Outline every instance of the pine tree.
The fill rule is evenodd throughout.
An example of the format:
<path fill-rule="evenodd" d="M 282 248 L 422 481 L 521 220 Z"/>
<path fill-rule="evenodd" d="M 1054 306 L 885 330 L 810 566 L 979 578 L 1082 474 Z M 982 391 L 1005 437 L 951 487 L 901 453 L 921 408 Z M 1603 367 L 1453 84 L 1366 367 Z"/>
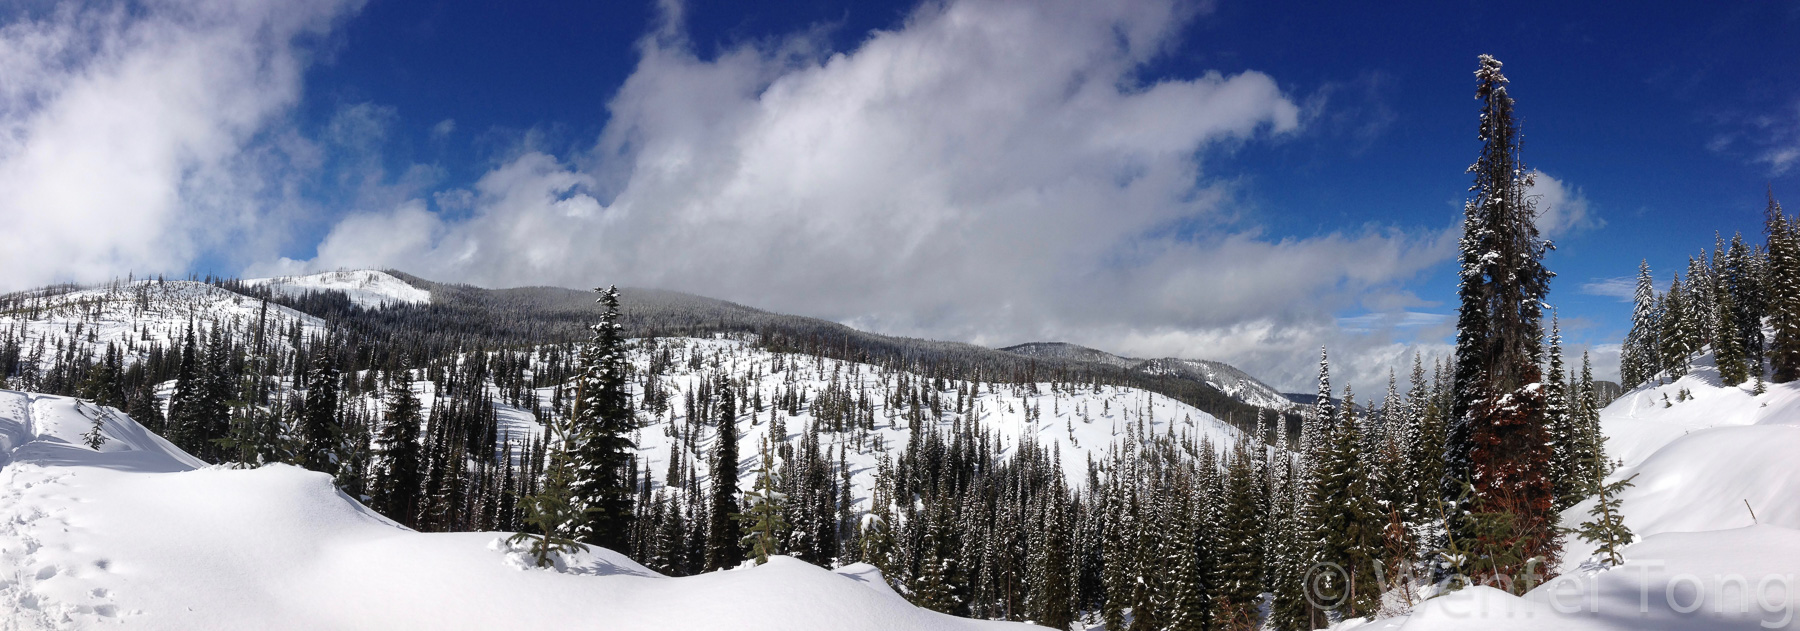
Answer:
<path fill-rule="evenodd" d="M 717 431 L 712 468 L 711 522 L 706 556 L 707 570 L 729 569 L 744 560 L 740 547 L 742 536 L 738 521 L 732 518 L 738 511 L 738 473 L 736 405 L 729 380 L 721 377 L 715 393 L 719 397 Z"/>
<path fill-rule="evenodd" d="M 1659 336 L 1662 345 L 1659 355 L 1663 360 L 1660 370 L 1668 372 L 1675 379 L 1687 374 L 1691 355 L 1697 348 L 1694 331 L 1690 293 L 1682 283 L 1680 277 L 1676 275 L 1664 296 L 1662 313 L 1660 318 L 1661 330 Z"/>
<path fill-rule="evenodd" d="M 308 469 L 335 475 L 337 462 L 337 441 L 339 429 L 337 420 L 339 373 L 331 351 L 331 344 L 327 343 L 314 350 L 312 365 L 306 376 L 306 389 L 299 430 L 301 445 L 298 464 Z"/>
<path fill-rule="evenodd" d="M 1785 215 L 1780 205 L 1770 194 L 1766 211 L 1766 229 L 1768 233 L 1768 264 L 1767 275 L 1768 313 L 1774 333 L 1769 360 L 1773 371 L 1773 381 L 1783 383 L 1800 379 L 1800 237 L 1796 236 L 1795 222 Z"/>
<path fill-rule="evenodd" d="M 1545 415 L 1554 449 L 1551 474 L 1556 494 L 1555 510 L 1560 511 L 1579 501 L 1585 489 L 1577 472 L 1581 469 L 1585 444 L 1582 438 L 1578 422 L 1571 408 L 1563 356 L 1559 321 L 1553 313 L 1549 355 L 1549 367 L 1544 389 Z"/>
<path fill-rule="evenodd" d="M 1525 192 L 1532 180 L 1520 162 L 1517 127 L 1500 62 L 1483 54 L 1477 74 L 1477 98 L 1483 101 L 1480 136 L 1484 144 L 1479 160 L 1468 170 L 1475 175 L 1472 198 L 1465 208 L 1454 399 L 1445 446 L 1445 474 L 1441 489 L 1444 501 L 1458 503 L 1447 514 L 1446 531 L 1465 539 L 1475 534 L 1468 523 L 1487 513 L 1513 517 L 1528 559 L 1540 559 L 1553 568 L 1558 546 L 1554 533 L 1553 490 L 1549 476 L 1551 457 L 1540 382 L 1542 349 L 1541 310 L 1552 275 L 1541 263 L 1550 244 L 1539 237 L 1535 224 L 1537 209 Z M 1488 569 L 1495 574 L 1518 574 L 1527 568 L 1495 564 Z M 1476 493 L 1467 498 L 1460 489 L 1473 482 Z"/>
<path fill-rule="evenodd" d="M 1749 378 L 1741 332 L 1736 321 L 1739 309 L 1731 293 L 1722 291 L 1717 294 L 1718 304 L 1715 310 L 1714 333 L 1714 356 L 1722 384 L 1728 386 L 1737 386 Z"/>
<path fill-rule="evenodd" d="M 1653 377 L 1660 366 L 1658 333 L 1660 328 L 1656 320 L 1655 299 L 1656 294 L 1647 260 L 1641 262 L 1635 293 L 1632 326 L 1622 347 L 1621 370 L 1622 385 L 1629 390 Z"/>
<path fill-rule="evenodd" d="M 765 439 L 761 451 L 761 465 L 753 491 L 746 495 L 748 507 L 743 513 L 735 516 L 749 531 L 741 540 L 752 550 L 757 566 L 766 563 L 769 556 L 781 554 L 779 543 L 783 534 L 789 527 L 783 515 L 786 495 L 778 491 L 773 455 Z"/>
<path fill-rule="evenodd" d="M 627 384 L 628 364 L 621 332 L 617 287 L 596 290 L 602 310 L 600 321 L 592 327 L 591 342 L 581 349 L 579 374 L 571 423 L 575 481 L 573 486 L 574 502 L 585 513 L 585 521 L 576 530 L 576 538 L 583 542 L 615 550 L 628 549 L 633 480 L 627 479 L 626 472 L 633 444 L 629 436 L 636 423 Z"/>
<path fill-rule="evenodd" d="M 1582 523 L 1577 532 L 1583 541 L 1598 544 L 1595 554 L 1604 556 L 1609 567 L 1623 564 L 1622 549 L 1633 541 L 1634 535 L 1624 523 L 1619 510 L 1622 501 L 1619 494 L 1632 485 L 1633 476 L 1610 483 L 1595 482 L 1590 488 L 1597 498 L 1594 506 L 1588 511 L 1593 520 Z"/>
<path fill-rule="evenodd" d="M 575 538 L 591 509 L 581 506 L 575 494 L 574 485 L 578 482 L 573 436 L 576 431 L 571 421 L 553 415 L 546 425 L 548 452 L 544 479 L 538 491 L 525 499 L 525 523 L 533 528 L 536 532 L 519 532 L 508 539 L 509 543 L 529 542 L 529 549 L 538 567 L 552 566 L 554 556 L 587 550 L 587 546 Z"/>
<path fill-rule="evenodd" d="M 1375 569 L 1380 560 L 1385 519 L 1371 492 L 1365 454 L 1361 454 L 1361 444 L 1352 395 L 1347 387 L 1344 398 L 1343 417 L 1331 431 L 1314 483 L 1313 502 L 1318 506 L 1321 518 L 1315 525 L 1314 539 L 1318 542 L 1317 561 L 1331 563 L 1344 570 L 1345 575 L 1327 574 L 1319 592 L 1339 606 L 1336 612 L 1347 618 L 1372 615 L 1379 605 L 1380 589 L 1375 579 Z"/>
<path fill-rule="evenodd" d="M 1218 545 L 1221 583 L 1217 591 L 1227 618 L 1254 617 L 1254 612 L 1260 603 L 1265 565 L 1261 536 L 1268 523 L 1262 511 L 1263 491 L 1254 478 L 1253 453 L 1241 442 L 1231 455 L 1227 468 L 1223 513 L 1218 521 L 1221 530 Z"/>
<path fill-rule="evenodd" d="M 422 447 L 420 443 L 421 405 L 413 394 L 409 383 L 402 378 L 390 386 L 384 418 L 376 444 L 380 461 L 375 477 L 373 503 L 379 512 L 406 526 L 417 527 L 416 517 L 419 510 L 419 491 L 423 482 L 422 467 Z"/>

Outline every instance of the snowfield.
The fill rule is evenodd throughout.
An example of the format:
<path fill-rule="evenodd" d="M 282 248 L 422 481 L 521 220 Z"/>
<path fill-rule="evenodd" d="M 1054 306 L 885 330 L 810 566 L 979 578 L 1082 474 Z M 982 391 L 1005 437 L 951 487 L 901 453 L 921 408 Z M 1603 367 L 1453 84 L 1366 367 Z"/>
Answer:
<path fill-rule="evenodd" d="M 396 525 L 336 491 L 326 475 L 280 464 L 249 470 L 207 467 L 116 411 L 102 410 L 73 398 L 0 391 L 0 603 L 0 629 L 128 628 L 151 629 L 761 629 L 780 630 L 1020 628 L 1014 624 L 964 620 L 913 607 L 888 590 L 871 566 L 852 566 L 833 572 L 779 556 L 767 565 L 683 578 L 665 578 L 609 550 L 595 549 L 554 570 L 536 569 L 502 542 L 506 533 L 421 534 Z M 109 440 L 98 451 L 81 444 L 98 417 Z"/>
<path fill-rule="evenodd" d="M 308 293 L 334 290 L 344 292 L 354 304 L 366 309 L 378 309 L 389 305 L 404 304 L 424 305 L 430 303 L 431 292 L 416 287 L 390 274 L 374 270 L 352 270 L 327 272 L 309 275 L 243 280 L 244 284 L 254 286 L 267 285 L 273 292 L 292 297 Z"/>
<path fill-rule="evenodd" d="M 1595 547 L 1572 536 L 1565 538 L 1562 577 L 1519 598 L 1491 588 L 1466 589 L 1424 603 L 1411 616 L 1382 620 L 1366 626 L 1346 622 L 1341 628 L 1428 630 L 1505 629 L 1617 630 L 1622 629 L 1800 629 L 1800 455 L 1800 383 L 1768 384 L 1763 394 L 1754 394 L 1754 383 L 1724 387 L 1709 355 L 1698 358 L 1690 374 L 1663 386 L 1652 383 L 1626 393 L 1602 411 L 1601 422 L 1609 458 L 1623 463 L 1607 481 L 1637 476 L 1622 496 L 1621 513 L 1638 541 L 1624 550 L 1625 564 L 1605 570 L 1590 556 Z M 1589 519 L 1592 498 L 1564 512 L 1563 525 L 1572 528 Z"/>

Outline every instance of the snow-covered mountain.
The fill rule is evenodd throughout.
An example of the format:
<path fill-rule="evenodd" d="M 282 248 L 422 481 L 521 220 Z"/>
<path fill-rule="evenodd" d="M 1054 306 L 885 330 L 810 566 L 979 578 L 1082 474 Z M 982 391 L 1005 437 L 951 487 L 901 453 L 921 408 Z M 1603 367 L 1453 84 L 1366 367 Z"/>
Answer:
<path fill-rule="evenodd" d="M 888 589 L 872 566 L 852 565 L 833 572 L 779 556 L 763 566 L 681 578 L 664 577 L 610 550 L 595 549 L 551 570 L 537 569 L 504 541 L 506 533 L 417 533 L 394 524 L 335 490 L 329 476 L 282 464 L 246 470 L 205 466 L 122 414 L 69 398 L 0 390 L 0 543 L 0 627 L 7 629 L 127 628 L 132 629 L 484 629 L 529 628 L 842 630 L 1021 628 L 1018 624 L 965 620 L 914 607 Z M 84 435 L 98 424 L 107 439 L 97 450 L 86 446 Z"/>
<path fill-rule="evenodd" d="M 1279 411 L 1293 410 L 1297 405 L 1286 395 L 1232 365 L 1217 361 L 1173 358 L 1143 359 L 1124 357 L 1077 345 L 1061 342 L 1035 342 L 1006 347 L 999 350 L 1027 356 L 1090 362 L 1123 368 L 1151 375 L 1170 376 L 1204 383 L 1236 400 L 1253 406 Z"/>
<path fill-rule="evenodd" d="M 310 275 L 252 279 L 242 280 L 246 286 L 265 286 L 276 294 L 297 297 L 311 292 L 338 291 L 345 293 L 354 304 L 367 309 L 378 309 L 389 305 L 404 304 L 420 305 L 431 303 L 431 292 L 414 286 L 388 272 L 372 270 L 350 270 L 318 273 Z"/>

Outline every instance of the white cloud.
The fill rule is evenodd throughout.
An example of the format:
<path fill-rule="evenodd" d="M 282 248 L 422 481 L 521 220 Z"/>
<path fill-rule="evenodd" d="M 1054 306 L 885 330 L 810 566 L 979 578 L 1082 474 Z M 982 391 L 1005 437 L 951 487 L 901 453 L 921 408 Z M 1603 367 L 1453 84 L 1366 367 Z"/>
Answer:
<path fill-rule="evenodd" d="M 282 189 L 281 175 L 318 158 L 311 143 L 271 126 L 297 101 L 305 58 L 295 40 L 324 33 L 358 2 L 327 0 L 270 3 L 227 0 L 154 0 L 12 11 L 17 20 L 0 28 L 0 226 L 0 289 L 14 289 L 58 280 L 98 280 L 126 272 L 182 272 L 197 255 L 228 240 L 240 247 L 269 244 L 284 237 L 280 227 L 293 211 Z"/>
<path fill-rule="evenodd" d="M 1533 184 L 1526 191 L 1527 198 L 1535 201 L 1538 212 L 1536 223 L 1541 234 L 1548 238 L 1555 238 L 1581 231 L 1605 226 L 1604 220 L 1590 214 L 1587 200 L 1581 190 L 1541 171 L 1534 170 L 1531 174 Z"/>
<path fill-rule="evenodd" d="M 1615 277 L 1594 279 L 1579 286 L 1579 293 L 1598 296 L 1612 297 L 1622 302 L 1633 302 L 1635 298 L 1637 281 L 1635 277 Z"/>
<path fill-rule="evenodd" d="M 854 50 L 824 56 L 809 35 L 700 59 L 682 42 L 678 15 L 641 43 L 641 63 L 610 104 L 611 120 L 590 155 L 562 158 L 528 150 L 488 174 L 470 190 L 438 194 L 464 210 L 439 216 L 418 202 L 354 216 L 332 228 L 312 261 L 284 263 L 284 267 L 392 266 L 432 278 L 495 286 L 546 284 L 581 287 L 612 283 L 680 289 L 781 311 L 824 317 L 883 332 L 996 343 L 1059 338 L 1139 354 L 1181 354 L 1238 362 L 1257 375 L 1311 364 L 1310 351 L 1284 356 L 1285 349 L 1342 342 L 1333 314 L 1447 259 L 1455 240 L 1452 234 L 1372 230 L 1276 240 L 1237 220 L 1229 185 L 1208 181 L 1205 162 L 1230 158 L 1231 147 L 1297 131 L 1301 113 L 1272 77 L 1254 71 L 1145 82 L 1136 73 L 1169 47 L 1185 16 L 1173 2 L 1008 2 L 964 0 L 923 5 L 898 29 L 874 33 Z M 1246 346 L 1243 330 L 1282 346 Z"/>

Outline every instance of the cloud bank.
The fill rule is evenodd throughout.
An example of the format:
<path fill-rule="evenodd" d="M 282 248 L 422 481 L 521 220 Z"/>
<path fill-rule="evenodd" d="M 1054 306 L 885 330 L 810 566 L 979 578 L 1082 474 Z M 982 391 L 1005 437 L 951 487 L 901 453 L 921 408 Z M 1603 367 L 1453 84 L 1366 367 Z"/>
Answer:
<path fill-rule="evenodd" d="M 999 345 L 1042 339 L 1068 340 L 1127 354 L 1223 358 L 1285 386 L 1308 383 L 1319 344 L 1332 343 L 1335 356 L 1351 358 L 1376 348 L 1397 356 L 1406 348 L 1386 330 L 1346 334 L 1333 319 L 1345 307 L 1399 312 L 1426 304 L 1396 286 L 1450 256 L 1454 234 L 1375 228 L 1303 238 L 1266 237 L 1234 202 L 1233 184 L 1208 178 L 1206 166 L 1247 142 L 1277 142 L 1301 130 L 1306 119 L 1273 78 L 1255 71 L 1143 82 L 1137 74 L 1168 47 L 1190 11 L 1170 2 L 962 2 L 923 4 L 899 28 L 874 33 L 853 50 L 826 54 L 807 34 L 700 58 L 682 37 L 677 17 L 640 44 L 641 63 L 608 105 L 611 119 L 589 153 L 564 157 L 524 149 L 469 187 L 346 217 L 329 232 L 311 260 L 283 260 L 252 268 L 259 273 L 370 266 L 396 267 L 430 278 L 489 286 L 618 284 L 671 288 L 844 322 L 875 331 Z"/>
<path fill-rule="evenodd" d="M 304 42 L 316 40 L 361 3 L 351 0 L 297 0 L 274 3 L 228 0 L 153 0 L 17 9 L 16 20 L 0 28 L 0 226 L 0 291 L 56 281 L 105 279 L 131 271 L 181 273 L 203 252 L 229 240 L 241 251 L 272 250 L 294 212 L 291 175 L 318 159 L 312 146 L 276 125 L 300 97 L 301 75 L 309 56 Z"/>

